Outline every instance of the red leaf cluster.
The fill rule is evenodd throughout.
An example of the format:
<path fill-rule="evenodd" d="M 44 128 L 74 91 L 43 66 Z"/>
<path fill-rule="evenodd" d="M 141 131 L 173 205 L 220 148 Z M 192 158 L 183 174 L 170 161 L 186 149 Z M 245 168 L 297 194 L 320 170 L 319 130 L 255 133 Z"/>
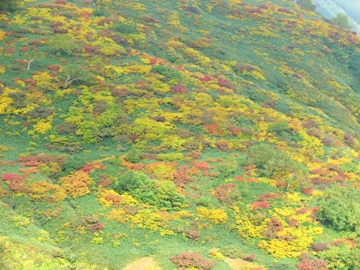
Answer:
<path fill-rule="evenodd" d="M 171 87 L 172 91 L 172 94 L 179 94 L 177 93 L 184 94 L 188 94 L 189 92 L 189 90 L 181 84 L 176 84 L 176 85 Z"/>
<path fill-rule="evenodd" d="M 208 163 L 204 161 L 194 161 L 190 164 L 192 165 L 199 169 L 203 171 L 208 170 L 210 167 Z"/>
<path fill-rule="evenodd" d="M 227 204 L 231 204 L 230 192 L 231 193 L 233 189 L 234 191 L 235 185 L 233 184 L 222 184 L 218 186 L 215 191 L 215 198 L 223 203 Z"/>
<path fill-rule="evenodd" d="M 326 270 L 327 268 L 327 264 L 325 260 L 321 259 L 316 259 L 312 260 L 309 254 L 304 254 L 300 256 L 300 263 L 296 265 L 296 268 L 299 270 L 318 270 L 318 269 L 322 270 Z"/>
<path fill-rule="evenodd" d="M 113 181 L 110 179 L 105 176 L 107 175 L 101 174 L 100 176 L 100 180 L 99 185 L 100 185 L 104 188 L 106 189 L 110 187 Z"/>
<path fill-rule="evenodd" d="M 223 132 L 221 128 L 218 124 L 214 123 L 216 124 L 208 124 L 204 125 L 204 127 L 210 135 L 219 136 L 223 136 Z"/>
<path fill-rule="evenodd" d="M 280 12 L 288 14 L 293 14 L 293 12 L 288 9 L 284 8 L 280 8 L 279 7 L 278 12 Z"/>
<path fill-rule="evenodd" d="M 255 202 L 251 204 L 252 210 L 253 211 L 255 211 L 260 208 L 261 209 L 268 209 L 270 208 L 270 204 L 266 201 L 257 201 L 259 202 Z"/>
<path fill-rule="evenodd" d="M 25 193 L 27 189 L 26 185 L 24 183 L 24 179 L 22 175 L 20 175 L 13 173 L 4 173 L 2 177 L 2 180 L 8 184 L 10 190 L 14 192 L 15 193 Z"/>
<path fill-rule="evenodd" d="M 213 80 L 212 79 L 212 77 L 208 75 L 206 75 L 203 77 L 198 78 L 201 80 L 199 81 L 206 82 Z"/>
<path fill-rule="evenodd" d="M 221 78 L 219 78 L 218 81 L 218 85 L 221 87 L 230 87 L 230 84 L 228 80 Z"/>
<path fill-rule="evenodd" d="M 58 71 L 60 68 L 60 66 L 55 64 L 50 64 L 52 65 L 48 65 L 47 68 L 53 71 Z"/>
<path fill-rule="evenodd" d="M 64 0 L 58 0 L 54 3 L 56 4 L 61 5 L 65 5 L 68 3 Z"/>
<path fill-rule="evenodd" d="M 271 200 L 275 199 L 279 197 L 279 193 L 267 193 L 262 195 L 261 195 L 259 199 L 259 201 L 264 201 Z"/>
<path fill-rule="evenodd" d="M 216 262 L 212 260 L 207 259 L 201 256 L 199 253 L 195 252 L 190 252 L 186 251 L 170 258 L 171 261 L 177 265 L 180 270 L 184 270 L 188 268 L 192 267 L 196 268 L 200 270 L 209 270 L 215 266 Z"/>
<path fill-rule="evenodd" d="M 94 170 L 96 169 L 105 170 L 105 168 L 103 164 L 99 163 L 88 163 L 82 168 L 78 170 L 81 171 L 82 171 L 86 173 L 90 173 Z"/>
<path fill-rule="evenodd" d="M 191 168 L 189 168 L 186 166 L 180 166 L 174 174 L 173 173 L 174 178 L 174 182 L 177 187 L 184 188 L 186 187 L 185 184 L 193 181 L 193 180 L 190 176 L 190 175 L 192 172 Z"/>
<path fill-rule="evenodd" d="M 122 199 L 123 198 L 119 195 L 118 195 L 109 194 L 105 196 L 105 200 L 110 201 L 114 204 L 112 205 L 119 206 Z"/>

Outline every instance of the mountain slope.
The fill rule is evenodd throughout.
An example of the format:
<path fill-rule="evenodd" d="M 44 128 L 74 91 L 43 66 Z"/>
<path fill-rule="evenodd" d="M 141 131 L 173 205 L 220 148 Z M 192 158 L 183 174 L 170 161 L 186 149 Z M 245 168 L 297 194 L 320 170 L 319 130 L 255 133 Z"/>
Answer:
<path fill-rule="evenodd" d="M 357 270 L 359 249 L 356 245 L 359 230 L 357 205 L 359 173 L 360 67 L 360 37 L 323 21 L 319 15 L 301 9 L 291 1 L 221 1 L 159 1 L 100 1 L 66 2 L 28 1 L 18 13 L 0 15 L 0 120 L 3 128 L 0 132 L 1 172 L 0 200 L 9 210 L 2 214 L 8 220 L 1 229 L 4 239 L 31 238 L 38 234 L 40 258 L 24 258 L 28 269 L 46 268 L 50 259 L 57 268 L 58 256 L 64 259 L 64 266 L 79 269 L 121 269 L 130 263 L 144 257 L 152 257 L 161 268 L 229 269 L 228 259 L 248 260 L 254 269 L 308 269 L 345 267 Z M 7 257 L 2 263 L 16 269 L 23 262 Z M 40 243 L 49 244 L 50 256 Z"/>

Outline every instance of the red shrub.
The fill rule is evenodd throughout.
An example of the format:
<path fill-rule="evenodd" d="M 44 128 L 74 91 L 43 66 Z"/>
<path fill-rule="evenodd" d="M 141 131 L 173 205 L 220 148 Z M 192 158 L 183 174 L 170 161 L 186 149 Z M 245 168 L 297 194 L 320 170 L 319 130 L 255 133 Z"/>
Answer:
<path fill-rule="evenodd" d="M 157 64 L 158 60 L 157 58 L 151 58 L 150 63 L 152 65 L 153 65 Z"/>
<path fill-rule="evenodd" d="M 311 187 L 307 187 L 309 188 L 303 188 L 302 191 L 303 193 L 309 196 L 311 196 L 313 192 L 313 188 Z"/>
<path fill-rule="evenodd" d="M 195 161 L 190 164 L 192 165 L 199 169 L 203 171 L 206 170 L 208 170 L 210 167 L 208 163 L 204 161 Z"/>
<path fill-rule="evenodd" d="M 199 152 L 190 152 L 186 154 L 183 156 L 190 157 L 192 159 L 197 159 L 201 158 L 201 153 Z"/>
<path fill-rule="evenodd" d="M 186 94 L 190 93 L 188 92 L 190 91 L 181 84 L 177 84 L 177 85 L 171 87 L 172 91 L 172 94 L 177 94 L 179 93 Z"/>
<path fill-rule="evenodd" d="M 208 75 L 206 75 L 203 77 L 198 78 L 201 80 L 199 81 L 206 82 L 213 80 L 212 79 L 212 77 Z"/>
<path fill-rule="evenodd" d="M 293 12 L 288 9 L 284 8 L 280 8 L 279 7 L 278 12 L 280 12 L 288 14 L 293 14 Z"/>
<path fill-rule="evenodd" d="M 227 127 L 227 130 L 231 132 L 232 136 L 237 136 L 240 132 L 241 134 L 241 128 L 239 127 L 235 127 L 229 126 L 231 127 Z"/>
<path fill-rule="evenodd" d="M 296 265 L 296 268 L 299 270 L 312 270 L 323 269 L 327 269 L 327 262 L 322 259 L 316 259 L 312 260 L 310 255 L 305 253 L 300 256 L 300 263 Z"/>
<path fill-rule="evenodd" d="M 185 231 L 185 233 L 186 237 L 192 240 L 196 241 L 200 239 L 200 232 L 196 230 L 187 230 L 189 231 Z"/>
<path fill-rule="evenodd" d="M 245 10 L 250 14 L 255 14 L 253 13 L 259 14 L 263 14 L 263 11 L 259 8 L 252 8 Z"/>
<path fill-rule="evenodd" d="M 49 24 L 51 28 L 58 28 L 64 25 L 62 22 L 53 22 Z"/>
<path fill-rule="evenodd" d="M 215 266 L 216 262 L 212 260 L 207 259 L 201 256 L 199 253 L 195 252 L 190 252 L 186 251 L 170 258 L 171 261 L 177 265 L 180 270 L 184 270 L 188 268 L 192 267 L 196 268 L 200 270 L 209 270 Z"/>
<path fill-rule="evenodd" d="M 275 199 L 279 197 L 279 193 L 269 193 L 261 195 L 258 201 L 265 201 Z"/>
<path fill-rule="evenodd" d="M 252 211 L 255 211 L 260 208 L 263 209 L 268 209 L 270 208 L 270 204 L 266 201 L 262 201 L 258 202 L 254 202 L 252 205 L 251 203 Z"/>
<path fill-rule="evenodd" d="M 41 161 L 40 163 L 36 158 L 37 157 L 29 156 L 18 157 L 18 162 L 23 166 L 37 166 L 41 165 Z"/>
<path fill-rule="evenodd" d="M 25 193 L 27 189 L 27 188 L 24 183 L 24 179 L 22 175 L 20 175 L 13 173 L 4 173 L 2 177 L 2 180 L 8 184 L 9 188 L 9 189 L 15 193 Z"/>
<path fill-rule="evenodd" d="M 17 50 L 13 48 L 12 49 L 11 44 L 6 44 L 5 47 L 6 45 L 6 49 L 5 54 L 11 54 Z"/>
<path fill-rule="evenodd" d="M 352 135 L 350 134 L 345 134 L 344 137 L 345 143 L 350 146 L 353 146 L 354 144 L 354 139 Z"/>
<path fill-rule="evenodd" d="M 296 227 L 298 225 L 299 221 L 293 219 L 289 220 L 289 224 L 288 222 L 289 226 L 290 227 Z"/>
<path fill-rule="evenodd" d="M 98 47 L 91 45 L 86 44 L 84 47 L 85 52 L 88 53 L 98 53 L 99 51 Z"/>
<path fill-rule="evenodd" d="M 227 142 L 225 141 L 218 141 L 220 142 L 216 142 L 215 144 L 218 149 L 225 152 L 229 152 L 232 150 L 229 147 Z"/>
<path fill-rule="evenodd" d="M 29 41 L 28 44 L 28 45 L 37 46 L 43 45 L 41 44 L 43 43 L 39 40 L 31 40 L 33 41 Z"/>
<path fill-rule="evenodd" d="M 103 164 L 99 163 L 88 163 L 82 168 L 78 170 L 81 171 L 82 171 L 86 173 L 89 173 L 96 169 L 104 170 L 105 168 Z"/>
<path fill-rule="evenodd" d="M 269 222 L 268 224 L 268 228 L 273 231 L 279 232 L 283 230 L 282 224 L 279 220 L 274 217 L 272 217 Z"/>
<path fill-rule="evenodd" d="M 54 71 L 58 71 L 60 68 L 60 66 L 55 64 L 51 64 L 53 65 L 48 65 L 47 68 Z"/>
<path fill-rule="evenodd" d="M 185 184 L 194 180 L 190 177 L 191 169 L 185 166 L 180 166 L 174 174 L 173 173 L 174 178 L 174 182 L 177 187 L 185 188 Z"/>
<path fill-rule="evenodd" d="M 101 223 L 99 222 L 93 225 L 86 229 L 94 233 L 95 232 L 102 230 L 104 227 L 105 226 Z"/>
<path fill-rule="evenodd" d="M 123 198 L 119 195 L 117 195 L 109 194 L 105 196 L 105 200 L 110 201 L 114 204 L 112 205 L 119 206 L 120 203 L 122 199 Z"/>
<path fill-rule="evenodd" d="M 58 0 L 54 3 L 56 4 L 61 5 L 65 5 L 68 3 L 64 0 Z"/>
<path fill-rule="evenodd" d="M 263 4 L 259 6 L 258 7 L 258 8 L 263 9 L 268 9 L 268 6 L 264 4 Z"/>
<path fill-rule="evenodd" d="M 305 128 L 314 128 L 318 129 L 319 128 L 319 124 L 312 120 L 308 120 L 308 121 L 302 123 L 302 126 Z"/>
<path fill-rule="evenodd" d="M 2 177 L 2 180 L 6 182 L 7 181 L 11 182 L 16 181 L 23 180 L 23 177 L 20 175 L 13 173 L 4 173 Z"/>
<path fill-rule="evenodd" d="M 99 184 L 100 185 L 104 188 L 106 189 L 110 187 L 113 181 L 105 176 L 106 175 L 102 174 L 100 176 L 101 178 Z"/>
<path fill-rule="evenodd" d="M 148 157 L 148 159 L 152 160 L 156 160 L 158 156 L 157 154 L 149 154 Z"/>
<path fill-rule="evenodd" d="M 108 24 L 114 20 L 110 18 L 104 18 L 100 20 L 97 24 L 100 26 L 104 26 L 104 24 Z"/>
<path fill-rule="evenodd" d="M 318 137 L 316 138 L 320 138 L 322 137 L 322 133 L 318 130 L 313 128 L 311 129 L 310 129 L 306 131 L 309 136 Z"/>
<path fill-rule="evenodd" d="M 251 255 L 246 255 L 244 258 L 245 261 L 254 262 L 256 257 L 256 255 L 254 254 L 249 254 Z"/>
<path fill-rule="evenodd" d="M 312 243 L 311 246 L 311 250 L 315 251 L 316 252 L 320 252 L 325 250 L 330 246 L 333 244 L 329 242 L 320 242 L 318 243 Z"/>
<path fill-rule="evenodd" d="M 231 192 L 234 190 L 235 186 L 234 184 L 222 184 L 218 186 L 215 191 L 215 198 L 223 203 L 227 204 L 231 204 Z"/>
<path fill-rule="evenodd" d="M 180 65 L 176 67 L 176 69 L 182 72 L 186 72 L 185 71 L 184 67 L 183 67 Z"/>
<path fill-rule="evenodd" d="M 218 124 L 214 123 L 216 124 L 208 124 L 204 125 L 204 127 L 210 135 L 219 136 L 223 136 L 223 132 L 221 128 Z"/>
<path fill-rule="evenodd" d="M 221 87 L 230 87 L 230 84 L 226 79 L 220 78 L 218 80 L 218 85 Z"/>

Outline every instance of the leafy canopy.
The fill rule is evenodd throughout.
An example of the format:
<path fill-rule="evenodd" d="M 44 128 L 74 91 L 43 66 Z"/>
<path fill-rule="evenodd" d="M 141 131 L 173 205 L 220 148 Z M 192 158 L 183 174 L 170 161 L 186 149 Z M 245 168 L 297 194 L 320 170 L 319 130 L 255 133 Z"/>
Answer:
<path fill-rule="evenodd" d="M 23 1 L 19 0 L 0 0 L 0 11 L 4 11 L 9 12 L 17 10 L 19 8 L 23 5 Z"/>
<path fill-rule="evenodd" d="M 330 20 L 334 23 L 334 24 L 349 30 L 351 30 L 351 27 L 349 23 L 348 18 L 345 14 L 340 13 L 335 17 Z"/>
<path fill-rule="evenodd" d="M 309 11 L 315 11 L 316 7 L 312 2 L 311 0 L 298 0 L 296 3 L 302 8 Z"/>
<path fill-rule="evenodd" d="M 320 210 L 317 214 L 319 219 L 323 221 L 331 224 L 335 229 L 340 230 L 348 230 L 353 231 L 360 232 L 360 191 L 352 186 L 346 186 L 336 185 L 326 190 L 322 199 L 319 203 Z"/>

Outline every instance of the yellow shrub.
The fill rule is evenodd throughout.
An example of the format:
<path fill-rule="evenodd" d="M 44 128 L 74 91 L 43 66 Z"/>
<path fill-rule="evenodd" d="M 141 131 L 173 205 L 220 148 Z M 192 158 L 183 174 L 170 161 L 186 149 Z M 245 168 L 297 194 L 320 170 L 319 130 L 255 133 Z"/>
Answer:
<path fill-rule="evenodd" d="M 115 220 L 120 223 L 122 223 L 126 222 L 128 218 L 127 217 L 126 213 L 123 209 L 119 208 L 117 209 L 113 209 L 108 213 L 107 214 L 106 219 L 109 220 Z"/>
<path fill-rule="evenodd" d="M 141 210 L 137 212 L 135 216 L 131 216 L 130 218 L 133 223 L 137 225 L 137 227 L 154 231 L 158 230 L 159 227 L 163 227 L 164 225 L 160 216 L 160 215 L 157 214 L 148 209 L 144 209 L 146 210 Z"/>
<path fill-rule="evenodd" d="M 84 196 L 90 192 L 88 188 L 88 184 L 89 185 L 91 180 L 89 176 L 89 175 L 84 172 L 80 171 L 76 171 L 73 175 L 62 177 L 59 181 L 60 183 L 68 193 L 71 197 L 75 198 L 77 197 Z"/>
<path fill-rule="evenodd" d="M 204 207 L 199 207 L 197 208 L 198 216 L 203 219 L 207 218 L 212 222 L 215 224 L 222 224 L 226 222 L 228 217 L 227 214 L 224 209 L 221 208 L 217 209 L 216 208 L 208 209 Z"/>
<path fill-rule="evenodd" d="M 51 122 L 45 121 L 44 120 L 37 122 L 33 127 L 36 132 L 41 134 L 45 134 L 50 130 L 52 129 L 52 125 Z"/>
<path fill-rule="evenodd" d="M 139 202 L 130 195 L 126 193 L 125 193 L 120 196 L 122 197 L 121 204 L 124 205 L 131 205 L 129 206 L 139 205 Z"/>
<path fill-rule="evenodd" d="M 319 190 L 315 190 L 312 192 L 312 196 L 317 197 L 322 197 L 323 196 L 323 192 Z"/>
<path fill-rule="evenodd" d="M 302 198 L 301 197 L 299 193 L 297 192 L 293 192 L 295 193 L 288 193 L 285 195 L 286 201 L 291 202 L 300 202 Z"/>
<path fill-rule="evenodd" d="M 31 184 L 29 184 L 29 197 L 35 200 L 43 200 L 48 201 L 59 202 L 63 201 L 66 197 L 66 193 L 64 189 L 61 187 L 57 185 L 51 184 L 47 182 L 44 180 Z"/>

